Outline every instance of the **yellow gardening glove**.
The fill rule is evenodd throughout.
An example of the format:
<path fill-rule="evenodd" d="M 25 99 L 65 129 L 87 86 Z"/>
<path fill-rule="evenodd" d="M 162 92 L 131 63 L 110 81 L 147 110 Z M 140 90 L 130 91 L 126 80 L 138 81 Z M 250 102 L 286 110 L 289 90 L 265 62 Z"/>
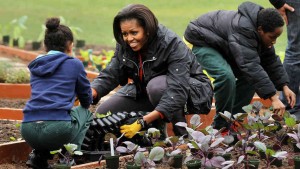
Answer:
<path fill-rule="evenodd" d="M 121 133 L 125 133 L 125 137 L 130 138 L 131 138 L 141 130 L 143 126 L 142 125 L 139 121 L 143 119 L 139 119 L 137 120 L 133 123 L 129 125 L 124 125 L 120 127 L 120 131 Z"/>

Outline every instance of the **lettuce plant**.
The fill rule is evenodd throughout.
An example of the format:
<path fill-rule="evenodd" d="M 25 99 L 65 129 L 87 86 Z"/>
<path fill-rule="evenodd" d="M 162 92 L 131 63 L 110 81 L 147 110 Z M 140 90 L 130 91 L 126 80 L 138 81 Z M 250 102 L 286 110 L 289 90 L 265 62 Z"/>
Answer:
<path fill-rule="evenodd" d="M 175 156 L 181 155 L 183 158 L 183 154 L 186 153 L 186 148 L 187 146 L 185 144 L 184 136 L 179 137 L 177 136 L 172 136 L 167 138 L 166 137 L 164 144 L 165 142 L 166 147 L 169 147 L 166 150 L 166 155 L 165 159 L 166 159 L 169 165 L 173 165 L 175 161 L 174 160 Z"/>
<path fill-rule="evenodd" d="M 189 134 L 189 141 L 187 144 L 191 151 L 191 154 L 186 157 L 185 162 L 195 159 L 197 159 L 201 160 L 202 165 L 208 167 L 217 167 L 222 168 L 222 163 L 226 161 L 225 160 L 221 155 L 225 153 L 227 153 L 226 152 L 222 147 L 223 141 L 226 139 L 220 134 L 221 130 L 219 131 L 215 129 L 212 128 L 212 126 L 208 126 L 203 130 L 200 131 L 196 129 L 202 124 L 200 116 L 196 114 L 194 114 L 191 119 L 190 122 L 191 127 L 188 127 L 187 123 L 181 122 L 176 123 L 177 126 L 185 127 L 187 131 Z M 227 151 L 231 150 L 232 148 Z"/>
<path fill-rule="evenodd" d="M 142 148 L 138 145 L 133 143 L 134 142 L 129 141 L 125 141 L 122 143 L 126 145 L 126 147 L 124 146 L 120 146 L 116 147 L 116 150 L 121 153 L 126 153 L 135 155 L 138 152 L 142 152 L 146 151 L 146 148 Z"/>
<path fill-rule="evenodd" d="M 300 149 L 300 124 L 297 124 L 297 132 L 293 131 L 293 133 L 288 133 L 286 134 L 290 137 L 294 139 L 293 140 L 295 141 L 297 147 Z"/>
<path fill-rule="evenodd" d="M 259 141 L 255 141 L 257 142 L 254 142 L 254 144 L 256 147 L 258 149 L 262 151 L 263 151 L 266 156 L 267 166 L 265 167 L 269 168 L 272 162 L 277 159 L 281 160 L 287 157 L 288 155 L 289 154 L 285 151 L 279 151 L 275 152 L 274 150 L 267 148 L 267 145 L 266 147 L 265 143 Z M 271 157 L 274 157 L 272 160 Z"/>
<path fill-rule="evenodd" d="M 66 153 L 62 153 L 62 149 L 51 151 L 50 150 L 50 154 L 56 154 L 58 153 L 65 159 L 61 160 L 62 164 L 57 164 L 60 165 L 71 166 L 75 164 L 75 163 L 72 157 L 75 155 L 80 155 L 84 154 L 80 151 L 77 151 L 78 146 L 75 144 L 67 143 L 69 144 L 64 144 L 64 147 L 66 151 Z"/>
<path fill-rule="evenodd" d="M 262 105 L 260 102 L 254 102 L 253 105 L 249 105 L 242 108 L 248 113 L 247 122 L 242 126 L 254 135 L 256 134 L 258 139 L 259 140 L 263 142 L 268 139 L 272 139 L 275 143 L 273 146 L 273 149 L 280 150 L 282 146 L 284 140 L 287 140 L 288 135 L 285 133 L 289 133 L 292 129 L 293 127 L 296 123 L 295 117 L 288 112 L 286 111 L 282 117 L 270 112 L 270 109 L 266 109 L 263 111 L 261 111 Z M 254 114 L 252 113 L 255 112 Z"/>
<path fill-rule="evenodd" d="M 159 161 L 164 157 L 165 153 L 164 149 L 161 147 L 155 147 L 153 148 L 152 148 L 148 156 L 146 157 L 144 153 L 139 151 L 138 151 L 134 157 L 134 160 L 135 164 L 144 168 L 148 168 L 155 167 L 155 162 Z"/>

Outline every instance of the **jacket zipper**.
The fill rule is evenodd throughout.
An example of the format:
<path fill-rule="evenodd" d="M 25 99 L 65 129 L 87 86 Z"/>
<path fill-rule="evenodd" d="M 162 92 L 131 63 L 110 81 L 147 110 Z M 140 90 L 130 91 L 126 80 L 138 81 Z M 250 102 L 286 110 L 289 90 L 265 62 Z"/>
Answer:
<path fill-rule="evenodd" d="M 126 58 L 123 54 L 123 58 L 133 63 L 137 68 L 137 73 L 139 76 L 139 67 L 133 60 Z M 154 61 L 158 59 L 155 57 L 154 57 L 150 60 L 146 60 L 142 62 L 142 68 L 143 72 L 144 72 L 144 63 Z M 145 77 L 145 73 L 144 73 L 143 73 L 143 77 Z"/>
<path fill-rule="evenodd" d="M 144 79 L 145 77 L 144 64 L 144 63 L 154 61 L 158 58 L 154 57 L 150 60 L 146 60 L 143 62 L 142 63 L 142 69 L 144 73 L 143 74 Z"/>

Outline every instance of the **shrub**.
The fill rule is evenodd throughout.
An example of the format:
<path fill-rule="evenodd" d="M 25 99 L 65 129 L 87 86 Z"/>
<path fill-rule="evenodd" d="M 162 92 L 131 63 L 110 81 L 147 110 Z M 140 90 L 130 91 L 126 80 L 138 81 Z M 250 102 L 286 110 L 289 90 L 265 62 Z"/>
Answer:
<path fill-rule="evenodd" d="M 30 79 L 30 76 L 28 70 L 23 68 L 18 68 L 20 69 L 10 69 L 6 71 L 6 77 L 4 81 L 6 83 L 29 83 Z"/>
<path fill-rule="evenodd" d="M 12 65 L 10 65 L 10 64 L 3 61 L 0 61 L 0 83 L 4 83 L 5 82 L 7 78 L 7 74 L 8 70 Z"/>

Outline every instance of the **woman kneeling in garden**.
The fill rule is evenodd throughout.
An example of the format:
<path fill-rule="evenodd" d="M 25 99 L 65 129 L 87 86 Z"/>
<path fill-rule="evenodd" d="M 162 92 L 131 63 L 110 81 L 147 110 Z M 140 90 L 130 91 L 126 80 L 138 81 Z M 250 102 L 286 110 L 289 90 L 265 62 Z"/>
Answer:
<path fill-rule="evenodd" d="M 161 126 L 155 126 L 156 122 L 163 120 L 167 122 L 172 122 L 174 127 L 174 134 L 179 135 L 185 134 L 186 130 L 174 125 L 180 121 L 185 122 L 184 107 L 191 92 L 190 88 L 192 84 L 204 90 L 207 94 L 201 96 L 205 101 L 211 103 L 212 97 L 212 87 L 208 78 L 202 71 L 201 66 L 197 62 L 193 54 L 176 34 L 164 26 L 158 23 L 157 19 L 153 13 L 146 6 L 138 4 L 132 4 L 123 8 L 115 17 L 113 23 L 113 28 L 114 36 L 117 42 L 115 54 L 108 66 L 100 72 L 99 76 L 92 82 L 92 88 L 94 101 L 94 105 L 103 97 L 119 85 L 123 86 L 116 93 L 98 107 L 96 112 L 102 114 L 109 112 L 113 113 L 127 111 L 127 112 L 136 111 L 149 112 L 139 119 L 130 124 L 121 126 L 121 133 L 125 133 L 126 137 L 131 138 L 139 131 L 151 123 L 157 128 L 162 128 Z M 128 83 L 128 78 L 133 81 Z M 209 105 L 208 112 L 211 105 Z"/>

